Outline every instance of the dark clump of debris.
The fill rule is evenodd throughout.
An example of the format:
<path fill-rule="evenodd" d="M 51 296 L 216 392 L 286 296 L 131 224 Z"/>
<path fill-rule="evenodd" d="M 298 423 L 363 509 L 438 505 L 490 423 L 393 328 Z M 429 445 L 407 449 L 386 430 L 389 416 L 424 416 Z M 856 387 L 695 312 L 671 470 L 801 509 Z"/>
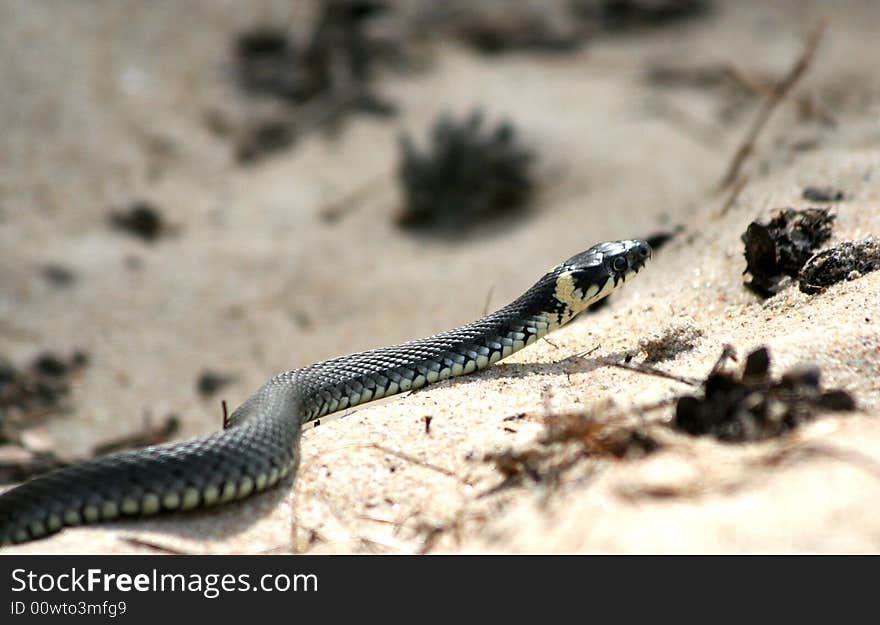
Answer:
<path fill-rule="evenodd" d="M 709 0 L 570 0 L 566 2 L 541 2 L 534 0 L 503 0 L 476 2 L 461 0 L 447 0 L 443 3 L 427 2 L 414 18 L 413 31 L 422 38 L 441 38 L 458 40 L 480 53 L 491 55 L 520 51 L 547 54 L 569 53 L 581 49 L 590 38 L 601 34 L 664 26 L 705 14 L 710 5 Z"/>
<path fill-rule="evenodd" d="M 204 370 L 199 375 L 196 386 L 198 393 L 204 397 L 209 397 L 213 395 L 221 389 L 235 381 L 235 376 L 212 370 Z"/>
<path fill-rule="evenodd" d="M 169 229 L 160 212 L 153 204 L 143 200 L 135 200 L 126 209 L 112 212 L 109 218 L 110 225 L 116 229 L 151 243 L 159 239 Z"/>
<path fill-rule="evenodd" d="M 69 409 L 70 378 L 88 363 L 88 356 L 82 352 L 76 352 L 69 358 L 64 358 L 52 353 L 47 352 L 39 355 L 26 368 L 18 369 L 7 360 L 0 358 L 0 451 L 0 482 L 21 481 L 37 474 L 66 464 L 50 450 L 31 450 L 24 444 L 22 435 L 25 430 L 41 423 L 51 416 L 61 413 Z"/>
<path fill-rule="evenodd" d="M 628 30 L 663 25 L 702 16 L 707 13 L 711 3 L 707 0 L 573 0 L 573 7 L 580 16 L 596 21 L 605 30 Z"/>
<path fill-rule="evenodd" d="M 565 53 L 575 51 L 583 45 L 587 31 L 586 22 L 580 19 L 560 3 L 541 3 L 503 0 L 499 2 L 459 2 L 425 3 L 424 14 L 419 17 L 422 29 L 427 33 L 433 32 L 445 37 L 456 39 L 480 53 L 490 55 L 521 51 L 548 53 Z"/>
<path fill-rule="evenodd" d="M 292 125 L 282 120 L 270 120 L 258 122 L 244 129 L 235 147 L 235 156 L 239 163 L 252 163 L 267 155 L 284 150 L 292 145 L 295 138 Z"/>
<path fill-rule="evenodd" d="M 293 127 L 285 121 L 274 119 L 262 121 L 248 127 L 242 132 L 239 140 L 235 147 L 235 158 L 240 163 L 252 163 L 269 154 L 287 149 L 292 145 L 294 140 Z"/>
<path fill-rule="evenodd" d="M 365 92 L 378 56 L 382 54 L 382 47 L 368 36 L 365 27 L 368 20 L 388 10 L 384 3 L 376 0 L 324 0 L 319 17 L 306 45 L 299 46 L 286 31 L 272 27 L 260 28 L 240 34 L 236 40 L 235 51 L 239 83 L 246 92 L 271 95 L 292 103 L 301 104 L 317 96 L 332 95 L 334 91 Z"/>
<path fill-rule="evenodd" d="M 802 292 L 809 294 L 815 294 L 823 291 L 826 287 L 844 280 L 854 280 L 867 273 L 880 269 L 880 238 L 874 237 L 868 237 L 862 240 L 851 242 L 845 242 L 817 254 L 810 259 L 802 269 L 799 275 L 799 287 Z"/>
<path fill-rule="evenodd" d="M 774 379 L 769 375 L 770 357 L 767 347 L 760 347 L 749 354 L 740 375 L 721 370 L 721 365 L 733 350 L 726 349 L 724 354 L 703 383 L 704 397 L 682 396 L 677 400 L 674 428 L 692 435 L 711 435 L 725 442 L 740 442 L 760 440 L 778 436 L 812 419 L 819 410 L 850 411 L 856 409 L 855 401 L 849 393 L 839 389 L 823 391 L 820 385 L 820 370 L 814 366 L 805 366 L 788 371 L 779 379 Z"/>
<path fill-rule="evenodd" d="M 534 189 L 531 168 L 534 154 L 518 142 L 513 124 L 504 122 L 484 132 L 482 112 L 477 111 L 460 123 L 445 114 L 433 126 L 430 145 L 426 152 L 418 152 L 409 136 L 402 138 L 402 157 L 398 172 L 404 193 L 404 206 L 397 218 L 399 226 L 438 233 L 459 232 L 477 224 L 512 216 L 525 211 Z"/>
<path fill-rule="evenodd" d="M 256 29 L 239 34 L 235 42 L 236 72 L 240 87 L 247 92 L 272 95 L 287 100 L 300 101 L 306 99 L 314 91 L 299 65 L 295 49 L 286 32 L 278 29 L 266 27 Z"/>
<path fill-rule="evenodd" d="M 830 238 L 835 215 L 825 208 L 811 208 L 803 210 L 785 209 L 779 212 L 766 224 L 752 222 L 741 238 L 745 245 L 746 272 L 751 273 L 753 279 L 745 285 L 762 297 L 770 297 L 786 286 L 788 282 L 785 278 L 797 278 L 802 268 L 818 247 Z"/>
<path fill-rule="evenodd" d="M 845 195 L 843 191 L 830 187 L 819 187 L 809 186 L 803 189 L 802 194 L 803 199 L 814 202 L 837 202 L 845 199 Z"/>
<path fill-rule="evenodd" d="M 358 112 L 384 116 L 392 115 L 396 111 L 393 105 L 374 94 L 371 84 L 378 62 L 398 58 L 397 46 L 392 42 L 371 36 L 367 27 L 372 18 L 389 10 L 384 3 L 376 0 L 325 0 L 320 6 L 320 12 L 314 28 L 304 44 L 300 44 L 285 30 L 274 27 L 263 27 L 242 33 L 237 38 L 234 46 L 235 68 L 238 84 L 245 93 L 272 98 L 292 108 L 285 113 L 259 123 L 246 123 L 236 148 L 236 158 L 243 163 L 250 163 L 265 155 L 291 146 L 303 130 L 337 123 L 350 113 Z"/>
<path fill-rule="evenodd" d="M 70 389 L 69 378 L 88 363 L 88 356 L 81 352 L 75 352 L 70 358 L 66 359 L 47 351 L 37 356 L 28 367 L 20 370 L 4 359 L 0 358 L 0 439 L 9 440 L 4 434 L 8 428 L 32 425 L 39 419 L 56 412 L 63 411 L 66 407 L 65 400 L 69 397 Z"/>

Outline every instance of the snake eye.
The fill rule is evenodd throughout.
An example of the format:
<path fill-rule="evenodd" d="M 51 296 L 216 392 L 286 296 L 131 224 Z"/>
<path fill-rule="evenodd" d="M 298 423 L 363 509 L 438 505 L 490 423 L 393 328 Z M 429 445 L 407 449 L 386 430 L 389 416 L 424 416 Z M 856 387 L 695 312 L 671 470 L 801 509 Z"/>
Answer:
<path fill-rule="evenodd" d="M 613 269 L 618 272 L 623 272 L 628 268 L 628 264 L 625 258 L 621 256 L 619 256 L 613 260 L 612 265 Z"/>

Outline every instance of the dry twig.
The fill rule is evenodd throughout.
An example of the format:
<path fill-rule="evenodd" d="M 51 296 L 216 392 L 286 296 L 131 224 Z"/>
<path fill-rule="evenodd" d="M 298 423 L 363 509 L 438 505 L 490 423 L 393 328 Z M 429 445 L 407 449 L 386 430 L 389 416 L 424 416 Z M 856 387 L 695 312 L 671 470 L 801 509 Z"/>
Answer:
<path fill-rule="evenodd" d="M 720 189 L 725 189 L 740 179 L 740 170 L 746 159 L 753 153 L 756 140 L 775 109 L 788 94 L 810 65 L 827 24 L 827 20 L 822 20 L 807 39 L 803 52 L 791 69 L 774 87 L 758 112 L 744 140 L 737 150 L 719 186 Z"/>

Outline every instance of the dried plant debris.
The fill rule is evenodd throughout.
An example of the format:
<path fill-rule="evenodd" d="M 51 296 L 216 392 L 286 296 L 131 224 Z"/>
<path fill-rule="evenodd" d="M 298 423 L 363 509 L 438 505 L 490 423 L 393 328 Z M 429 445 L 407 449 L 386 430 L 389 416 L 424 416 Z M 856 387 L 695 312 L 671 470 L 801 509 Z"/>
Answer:
<path fill-rule="evenodd" d="M 805 210 L 787 209 L 781 210 L 766 224 L 752 222 L 741 238 L 745 245 L 746 271 L 752 275 L 752 280 L 745 285 L 763 297 L 770 297 L 789 284 L 787 278 L 796 278 L 804 265 L 818 248 L 830 238 L 835 215 L 825 208 L 810 208 Z"/>
<path fill-rule="evenodd" d="M 705 335 L 704 331 L 690 322 L 668 326 L 649 338 L 643 338 L 639 340 L 639 350 L 645 354 L 644 363 L 653 364 L 674 358 L 679 354 L 692 351 Z"/>
<path fill-rule="evenodd" d="M 169 231 L 169 227 L 165 222 L 159 209 L 149 202 L 142 200 L 136 200 L 129 204 L 126 208 L 112 212 L 109 218 L 109 223 L 113 228 L 150 243 L 157 241 L 161 236 Z"/>
<path fill-rule="evenodd" d="M 313 95 L 316 89 L 311 85 L 306 68 L 301 67 L 296 50 L 286 31 L 270 27 L 260 27 L 239 34 L 235 42 L 236 74 L 240 87 L 246 92 L 271 95 L 285 100 L 302 101 Z"/>
<path fill-rule="evenodd" d="M 534 446 L 522 450 L 506 449 L 499 452 L 486 454 L 483 461 L 492 463 L 505 479 L 504 483 L 490 492 L 527 477 L 536 482 L 552 482 L 583 458 L 601 458 L 617 460 L 630 460 L 644 457 L 660 449 L 663 445 L 649 425 L 636 418 L 623 414 L 619 408 L 610 402 L 594 410 L 549 414 L 544 420 L 545 430 Z"/>
<path fill-rule="evenodd" d="M 287 149 L 294 143 L 295 137 L 292 124 L 287 120 L 279 118 L 258 121 L 243 128 L 235 146 L 235 157 L 238 162 L 244 164 L 254 163 L 264 157 Z"/>
<path fill-rule="evenodd" d="M 69 463 L 59 458 L 52 452 L 34 451 L 26 449 L 16 444 L 0 444 L 0 484 L 7 484 L 21 482 L 43 473 L 65 466 Z"/>
<path fill-rule="evenodd" d="M 659 61 L 650 64 L 645 73 L 645 79 L 650 85 L 666 89 L 692 89 L 710 91 L 717 96 L 716 118 L 723 123 L 730 123 L 736 120 L 757 98 L 765 96 L 775 88 L 776 78 L 753 70 L 746 72 L 729 63 L 687 63 Z"/>
<path fill-rule="evenodd" d="M 418 151 L 408 135 L 401 140 L 402 154 L 398 174 L 403 187 L 404 207 L 396 218 L 401 227 L 439 233 L 460 232 L 478 224 L 518 215 L 526 209 L 534 188 L 531 169 L 534 155 L 518 142 L 514 126 L 507 121 L 484 130 L 482 113 L 478 110 L 460 122 L 447 115 L 440 117 L 432 129 L 431 142 L 426 151 Z"/>
<path fill-rule="evenodd" d="M 49 352 L 45 352 L 37 356 L 30 365 L 23 369 L 18 369 L 7 360 L 0 358 L 0 443 L 17 440 L 16 432 L 23 428 L 40 422 L 44 417 L 66 410 L 68 406 L 66 402 L 70 393 L 70 377 L 87 364 L 88 356 L 81 352 L 76 352 L 68 359 Z"/>
<path fill-rule="evenodd" d="M 868 237 L 862 240 L 851 242 L 845 242 L 817 254 L 811 258 L 802 269 L 799 275 L 799 287 L 802 292 L 809 294 L 814 294 L 822 292 L 829 286 L 845 280 L 854 280 L 867 273 L 880 269 L 880 238 L 874 237 Z"/>
<path fill-rule="evenodd" d="M 7 360 L 0 357 L 0 483 L 16 482 L 66 464 L 51 450 L 30 449 L 25 441 L 28 428 L 38 425 L 49 417 L 69 410 L 70 378 L 88 363 L 88 355 L 76 351 L 69 359 L 48 352 L 38 355 L 26 368 L 18 369 Z"/>
<path fill-rule="evenodd" d="M 374 0 L 323 0 L 314 28 L 301 45 L 285 30 L 274 27 L 262 27 L 239 34 L 234 45 L 235 72 L 239 86 L 245 93 L 274 99 L 292 108 L 287 114 L 276 115 L 273 119 L 247 122 L 236 147 L 236 156 L 239 162 L 250 163 L 265 155 L 289 147 L 304 130 L 329 126 L 354 112 L 387 116 L 395 113 L 395 107 L 375 94 L 371 83 L 378 63 L 398 56 L 398 46 L 388 40 L 371 36 L 368 26 L 372 18 L 389 10 L 384 3 Z"/>
<path fill-rule="evenodd" d="M 423 12 L 419 19 L 423 30 L 437 32 L 448 38 L 455 38 L 482 54 L 498 54 L 516 51 L 527 51 L 549 53 L 566 53 L 579 49 L 585 41 L 586 22 L 577 18 L 564 3 L 552 3 L 523 0 L 498 0 L 487 2 L 456 1 L 438 3 L 430 2 L 425 4 Z"/>
<path fill-rule="evenodd" d="M 318 96 L 329 95 L 338 90 L 366 90 L 377 62 L 393 55 L 393 45 L 377 37 L 372 37 L 368 27 L 371 19 L 391 9 L 379 0 L 325 0 L 321 3 L 319 16 L 306 44 L 299 46 L 288 32 L 273 27 L 256 29 L 239 35 L 235 47 L 239 83 L 246 92 L 268 94 L 289 102 L 301 104 Z"/>
<path fill-rule="evenodd" d="M 146 415 L 141 431 L 136 432 L 103 442 L 95 446 L 92 451 L 93 456 L 103 455 L 127 449 L 140 448 L 163 443 L 172 439 L 180 429 L 180 420 L 177 415 L 169 414 L 157 426 L 152 423 L 150 418 Z"/>
<path fill-rule="evenodd" d="M 644 424 L 621 413 L 619 408 L 609 403 L 601 416 L 588 412 L 573 412 L 548 415 L 545 419 L 545 432 L 538 442 L 545 446 L 561 443 L 576 442 L 586 455 L 612 457 L 618 459 L 630 459 L 642 457 L 658 450 L 661 446 L 657 439 L 649 433 Z"/>
<path fill-rule="evenodd" d="M 849 393 L 839 389 L 823 391 L 820 384 L 820 370 L 814 366 L 805 366 L 788 371 L 778 380 L 770 376 L 770 357 L 767 347 L 760 347 L 749 354 L 740 374 L 722 370 L 721 365 L 716 366 L 703 383 L 704 395 L 700 397 L 688 395 L 680 397 L 677 401 L 674 428 L 692 435 L 710 435 L 727 442 L 740 442 L 760 440 L 778 436 L 812 419 L 820 411 L 851 411 L 855 409 L 855 401 Z"/>
<path fill-rule="evenodd" d="M 603 30 L 609 31 L 622 30 L 630 30 L 649 27 L 661 26 L 680 21 L 700 17 L 706 14 L 711 4 L 708 0 L 573 0 L 572 4 L 577 15 L 597 22 Z"/>
<path fill-rule="evenodd" d="M 497 54 L 518 51 L 545 53 L 568 53 L 578 50 L 593 36 L 601 33 L 663 26 L 703 14 L 710 4 L 707 0 L 572 0 L 565 2 L 549 2 L 538 0 L 486 0 L 479 2 L 464 0 L 449 0 L 441 3 L 424 1 L 411 20 L 412 31 L 424 37 L 455 39 L 483 54 Z"/>
<path fill-rule="evenodd" d="M 803 188 L 802 195 L 803 199 L 814 202 L 819 202 L 826 203 L 843 201 L 846 197 L 844 192 L 833 187 L 823 186 L 825 187 L 810 186 Z"/>

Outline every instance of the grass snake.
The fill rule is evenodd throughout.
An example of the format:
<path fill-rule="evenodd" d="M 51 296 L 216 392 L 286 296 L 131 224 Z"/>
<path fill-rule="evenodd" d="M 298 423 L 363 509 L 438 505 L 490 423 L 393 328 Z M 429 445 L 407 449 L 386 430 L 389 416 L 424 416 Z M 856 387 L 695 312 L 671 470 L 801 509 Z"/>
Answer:
<path fill-rule="evenodd" d="M 231 414 L 222 431 L 190 440 L 119 452 L 46 473 L 0 494 L 0 544 L 17 543 L 44 537 L 69 526 L 210 506 L 244 498 L 273 486 L 298 467 L 301 426 L 330 413 L 488 367 L 565 324 L 592 303 L 604 297 L 640 270 L 652 256 L 650 246 L 642 240 L 602 242 L 554 267 L 514 302 L 469 324 L 430 337 L 331 359 L 274 376 Z"/>

